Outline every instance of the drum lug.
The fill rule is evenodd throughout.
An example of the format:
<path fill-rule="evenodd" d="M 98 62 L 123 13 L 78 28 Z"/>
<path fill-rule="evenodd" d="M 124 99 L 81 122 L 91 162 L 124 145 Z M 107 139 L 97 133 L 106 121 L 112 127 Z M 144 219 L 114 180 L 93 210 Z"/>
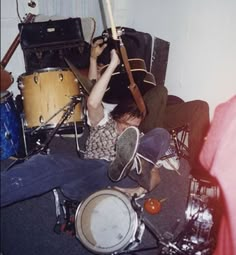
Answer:
<path fill-rule="evenodd" d="M 38 84 L 38 73 L 34 73 L 34 83 L 37 84 Z"/>
<path fill-rule="evenodd" d="M 20 77 L 22 76 L 18 77 L 17 81 L 18 87 L 19 91 L 20 90 L 24 89 L 24 85 L 22 81 L 22 77 Z"/>
<path fill-rule="evenodd" d="M 6 133 L 5 131 L 5 137 L 7 140 L 11 140 L 12 138 L 11 133 L 7 131 Z"/>
<path fill-rule="evenodd" d="M 39 121 L 42 125 L 44 123 L 44 119 L 42 115 L 40 115 L 39 117 Z"/>
<path fill-rule="evenodd" d="M 59 76 L 59 80 L 62 82 L 64 78 L 62 73 L 60 73 Z"/>
<path fill-rule="evenodd" d="M 22 83 L 18 85 L 18 89 L 20 90 L 24 89 L 24 85 Z"/>

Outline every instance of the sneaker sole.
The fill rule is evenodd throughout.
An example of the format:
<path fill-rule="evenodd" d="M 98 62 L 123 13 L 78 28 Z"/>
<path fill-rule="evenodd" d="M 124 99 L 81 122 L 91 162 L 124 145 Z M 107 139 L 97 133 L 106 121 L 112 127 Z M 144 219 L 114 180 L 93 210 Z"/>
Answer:
<path fill-rule="evenodd" d="M 110 165 L 108 170 L 108 174 L 109 178 L 113 181 L 119 181 L 123 178 L 126 177 L 129 171 L 132 166 L 133 160 L 135 156 L 138 147 L 139 137 L 139 131 L 137 128 L 133 127 L 129 127 L 121 134 L 117 141 L 116 148 L 116 155 L 115 159 Z"/>

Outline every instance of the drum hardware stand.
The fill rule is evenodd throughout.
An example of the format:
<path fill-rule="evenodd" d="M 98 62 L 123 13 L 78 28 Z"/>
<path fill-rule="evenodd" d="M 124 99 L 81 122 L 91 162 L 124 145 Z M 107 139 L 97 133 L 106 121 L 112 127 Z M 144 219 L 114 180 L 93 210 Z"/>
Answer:
<path fill-rule="evenodd" d="M 75 137 L 76 149 L 78 153 L 81 153 L 81 151 L 77 137 L 78 139 L 79 135 L 78 137 L 77 125 L 75 121 L 74 124 Z M 80 156 L 81 158 L 81 155 Z"/>
<path fill-rule="evenodd" d="M 174 241 L 175 245 L 181 246 L 181 249 L 180 247 L 182 253 L 176 252 L 171 246 L 166 248 L 162 254 L 170 255 L 174 254 L 185 254 L 189 255 L 198 254 L 211 255 L 214 247 L 214 239 L 209 240 L 199 244 L 196 242 L 192 241 L 189 237 L 191 237 L 191 231 L 193 234 L 194 230 L 194 223 L 198 215 L 199 212 L 196 212 L 187 223 L 184 228 L 179 234 Z M 183 253 L 182 249 L 184 249 L 184 253 Z"/>
<path fill-rule="evenodd" d="M 61 216 L 60 208 L 59 195 L 57 191 L 57 189 L 53 189 L 53 193 L 55 201 L 56 215 L 56 223 L 54 227 L 54 232 L 59 234 L 60 232 L 61 223 L 60 220 L 60 214 Z"/>
<path fill-rule="evenodd" d="M 61 118 L 54 129 L 52 131 L 44 144 L 41 144 L 35 149 L 30 153 L 26 156 L 28 157 L 32 155 L 41 151 L 42 152 L 46 152 L 48 155 L 48 149 L 49 145 L 56 134 L 63 123 L 69 118 L 75 107 L 80 101 L 81 103 L 81 97 L 79 96 L 73 96 L 72 98 L 71 96 L 71 101 L 64 107 L 62 108 L 68 107 L 65 111 Z"/>
<path fill-rule="evenodd" d="M 69 117 L 73 111 L 76 105 L 81 101 L 81 97 L 79 96 L 75 96 L 71 97 L 71 100 L 63 109 L 67 106 L 68 107 L 65 111 L 55 128 L 52 131 L 44 144 L 40 144 L 39 147 L 35 147 L 37 148 L 33 150 L 25 157 L 27 158 L 31 157 L 30 156 L 40 152 L 44 153 L 49 154 L 49 145 L 52 140 L 58 131 L 61 126 Z M 61 213 L 60 212 L 60 206 L 59 197 L 58 193 L 56 189 L 53 189 L 53 194 L 55 199 L 56 217 L 56 223 L 54 227 L 54 232 L 59 233 L 60 233 L 60 226 L 61 228 L 60 217 Z"/>
<path fill-rule="evenodd" d="M 72 236 L 75 236 L 75 231 L 76 233 L 75 226 L 75 218 L 76 210 L 80 204 L 81 203 L 75 200 L 64 200 L 62 204 L 60 204 L 60 200 L 58 192 L 55 188 L 53 191 L 55 200 L 56 212 L 56 223 L 53 229 L 56 234 L 62 234 L 60 233 L 65 232 L 68 234 Z M 61 206 L 62 210 L 64 217 L 63 216 L 65 224 L 61 222 L 61 212 L 60 208 Z"/>
<path fill-rule="evenodd" d="M 77 138 L 79 137 L 78 134 L 77 126 L 76 122 L 74 122 L 75 136 L 76 148 L 80 158 L 82 157 L 82 156 L 85 152 L 80 149 L 79 143 Z M 83 113 L 82 118 L 84 118 L 84 123 L 86 123 L 86 113 L 85 108 L 86 110 L 86 105 L 85 100 L 81 100 L 81 109 L 82 109 L 81 113 L 82 115 Z M 80 94 L 83 99 L 85 96 L 82 90 L 81 90 Z"/>
<path fill-rule="evenodd" d="M 201 190 L 206 186 L 200 183 L 194 195 L 198 197 L 196 198 L 194 196 L 192 203 L 197 204 L 196 200 L 200 203 L 198 209 L 193 208 L 193 213 L 187 218 L 188 220 L 183 229 L 178 235 L 173 242 L 186 254 L 191 255 L 195 254 L 208 255 L 212 254 L 215 247 L 216 242 L 216 238 L 214 236 L 210 236 L 212 229 L 214 223 L 210 220 L 203 217 L 206 209 L 210 209 L 209 204 L 208 198 L 201 194 Z M 180 254 L 171 248 L 173 247 L 168 247 L 164 249 L 163 254 L 169 255 L 170 254 Z M 191 192 L 190 196 L 193 195 Z M 214 215 L 212 215 L 214 219 Z"/>
<path fill-rule="evenodd" d="M 61 231 L 65 232 L 71 235 L 71 236 L 75 236 L 76 231 L 75 228 L 75 218 L 76 210 L 78 207 L 80 203 L 80 202 L 72 200 L 64 200 L 64 202 L 62 206 L 64 215 L 65 222 L 66 223 L 62 225 Z"/>
<path fill-rule="evenodd" d="M 21 121 L 21 125 L 22 129 L 23 140 L 25 152 L 25 155 L 28 155 L 28 151 L 27 146 L 26 137 L 24 127 L 24 122 L 23 115 L 22 113 L 20 117 Z"/>
<path fill-rule="evenodd" d="M 132 197 L 131 202 L 131 204 L 133 208 L 136 212 L 141 221 L 150 233 L 156 240 L 157 241 L 157 245 L 155 246 L 129 250 L 127 250 L 131 247 L 129 246 L 123 251 L 119 252 L 115 252 L 111 255 L 130 254 L 134 254 L 137 252 L 147 251 L 152 250 L 157 250 L 161 252 L 162 251 L 161 248 L 170 248 L 179 253 L 176 253 L 182 255 L 187 255 L 188 254 L 182 251 L 173 243 L 169 241 L 165 241 L 165 239 L 162 235 L 153 225 L 148 219 L 143 216 L 143 208 L 136 202 L 137 198 L 137 194 L 136 194 Z M 157 254 L 161 254 L 163 253 L 159 253 Z"/>
<path fill-rule="evenodd" d="M 188 149 L 186 145 L 185 146 L 185 141 L 190 131 L 189 128 L 189 124 L 186 124 L 182 126 L 171 130 L 171 132 L 170 132 L 175 145 L 176 151 L 177 154 L 179 158 L 184 157 L 182 158 L 188 159 L 187 155 L 185 155 L 184 150 L 188 151 Z M 182 132 L 181 136 L 182 137 L 178 138 L 178 133 L 179 133 Z"/>
<path fill-rule="evenodd" d="M 77 106 L 75 105 L 77 104 L 71 106 L 71 102 L 72 103 L 71 101 L 68 103 L 51 116 L 46 122 L 42 124 L 38 127 L 34 129 L 34 130 L 30 132 L 30 135 L 38 134 L 36 133 L 43 128 L 43 127 L 47 125 L 47 123 L 51 120 L 62 111 L 69 107 L 70 109 L 68 116 L 68 117 L 63 118 L 63 115 L 62 117 L 55 128 L 53 130 L 53 136 L 55 136 L 55 135 L 61 126 L 64 122 L 70 115 L 73 111 L 73 107 Z M 75 136 L 76 148 L 79 153 L 80 151 L 78 140 L 78 136 L 77 125 L 75 121 L 74 122 L 74 123 Z M 71 97 L 72 100 L 75 99 L 80 100 L 76 103 L 81 102 L 81 106 L 82 110 L 84 106 L 83 103 L 84 99 L 83 101 L 84 94 L 81 92 L 79 96 L 75 96 Z M 39 144 L 41 143 L 36 143 Z M 67 109 L 66 111 L 68 111 Z"/>
<path fill-rule="evenodd" d="M 171 136 L 171 140 L 172 140 L 174 144 L 175 152 L 172 153 L 164 156 L 160 159 L 163 160 L 176 156 L 180 159 L 183 158 L 188 160 L 189 159 L 188 152 L 188 147 L 185 143 L 190 131 L 189 128 L 189 124 L 185 124 L 185 125 L 175 128 L 169 130 L 169 132 Z M 180 132 L 182 132 L 180 136 L 179 138 L 178 136 Z M 186 153 L 187 151 L 187 155 Z"/>
<path fill-rule="evenodd" d="M 62 111 L 67 107 L 70 107 L 72 102 L 71 101 L 69 102 L 64 106 L 61 108 L 55 113 L 45 122 L 38 127 L 33 130 L 30 134 L 33 135 L 35 134 L 45 126 L 47 125 L 49 121 L 50 121 Z M 63 123 L 66 119 L 64 119 L 62 123 L 60 125 L 57 130 L 58 132 L 58 130 Z M 78 98 L 78 96 L 74 96 L 70 98 L 73 100 L 73 98 Z M 80 95 L 80 99 L 79 102 L 83 101 L 82 100 L 81 97 L 82 99 L 82 95 Z M 73 110 L 72 108 L 70 114 L 68 114 L 68 118 L 69 116 L 73 111 Z M 60 119 L 59 123 L 61 121 Z M 55 129 L 57 127 L 56 125 Z M 63 119 L 63 116 L 62 117 Z"/>
<path fill-rule="evenodd" d="M 34 155 L 40 152 L 44 153 L 49 154 L 49 148 L 48 148 L 50 143 L 59 129 L 66 119 L 70 116 L 73 111 L 74 107 L 81 101 L 81 97 L 79 96 L 75 96 L 71 97 L 71 101 L 64 107 L 68 107 L 65 111 L 63 115 L 56 126 L 52 131 L 44 144 L 36 144 L 39 145 L 25 156 L 26 157 L 20 158 L 18 159 L 11 164 L 7 169 L 7 170 L 11 170 L 9 169 L 16 164 L 20 163 L 24 161 Z"/>

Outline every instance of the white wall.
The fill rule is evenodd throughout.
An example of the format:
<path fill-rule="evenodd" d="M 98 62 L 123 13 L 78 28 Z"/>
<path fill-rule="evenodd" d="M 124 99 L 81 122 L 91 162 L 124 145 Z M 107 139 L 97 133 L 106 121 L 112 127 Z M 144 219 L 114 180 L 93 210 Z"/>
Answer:
<path fill-rule="evenodd" d="M 149 0 L 145 1 L 141 0 L 111 0 L 114 18 L 116 25 L 132 27 L 141 31 L 148 32 L 152 35 L 170 42 L 170 48 L 168 66 L 167 71 L 166 84 L 170 94 L 178 95 L 185 100 L 202 99 L 209 102 L 211 117 L 216 106 L 236 94 L 236 17 L 235 13 L 236 7 L 236 0 Z M 90 16 L 95 18 L 97 23 L 97 35 L 102 32 L 103 28 L 102 16 L 98 0 L 38 0 L 39 4 L 39 10 L 40 14 L 49 15 L 75 16 L 82 17 Z M 18 21 L 15 9 L 15 0 L 1 0 L 1 59 L 17 33 L 17 25 Z M 24 72 L 24 66 L 22 53 L 19 46 L 17 50 L 13 56 L 6 69 L 13 72 L 15 78 Z M 27 0 L 19 0 L 19 5 L 22 15 L 36 10 L 27 8 Z M 14 83 L 9 89 L 17 92 L 16 84 Z"/>
<path fill-rule="evenodd" d="M 17 6 L 15 0 L 1 0 L 1 60 L 2 60 L 13 42 L 18 34 L 19 33 L 17 25 L 21 22 L 17 15 L 17 10 L 16 12 Z M 9 91 L 12 91 L 15 95 L 19 94 L 16 81 L 20 74 L 24 73 L 25 71 L 23 53 L 20 46 L 18 46 L 15 51 L 8 63 L 5 69 L 11 72 L 15 80 L 9 89 Z M 29 8 L 27 4 L 28 0 L 19 0 L 19 14 L 22 21 L 24 17 L 26 17 L 25 13 L 29 13 Z M 35 9 L 36 13 L 38 11 L 36 7 Z"/>
<path fill-rule="evenodd" d="M 128 15 L 131 17 L 127 25 L 135 28 L 138 30 L 148 32 L 154 36 L 161 38 L 170 42 L 170 48 L 168 66 L 167 70 L 166 85 L 170 94 L 178 95 L 185 100 L 201 99 L 205 100 L 209 103 L 211 116 L 212 117 L 215 107 L 220 103 L 226 100 L 236 94 L 236 0 L 179 0 L 175 1 L 169 0 L 150 0 L 146 1 L 140 0 L 129 0 L 127 8 L 129 9 Z M 122 17 L 119 21 L 122 25 Z"/>

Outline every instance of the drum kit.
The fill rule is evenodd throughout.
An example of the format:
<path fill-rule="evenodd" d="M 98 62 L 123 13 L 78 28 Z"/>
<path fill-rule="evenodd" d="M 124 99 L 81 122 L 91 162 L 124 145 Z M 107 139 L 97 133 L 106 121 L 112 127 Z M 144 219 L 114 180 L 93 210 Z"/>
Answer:
<path fill-rule="evenodd" d="M 216 239 L 214 235 L 217 215 L 216 210 L 216 203 L 219 199 L 219 188 L 210 181 L 193 178 L 190 180 L 188 200 L 185 215 L 186 223 L 178 236 L 171 240 L 160 233 L 157 228 L 143 215 L 143 207 L 136 201 L 140 198 L 134 197 L 130 198 L 119 191 L 111 189 L 106 189 L 95 192 L 86 199 L 76 206 L 74 226 L 76 236 L 86 249 L 95 254 L 132 254 L 156 249 L 155 254 L 167 255 L 171 254 L 202 255 L 210 255 L 214 250 Z M 48 68 L 29 73 L 22 74 L 18 79 L 18 86 L 20 90 L 23 104 L 23 114 L 18 110 L 13 98 L 13 94 L 7 91 L 1 92 L 1 160 L 18 154 L 21 146 L 21 131 L 24 137 L 26 133 L 35 134 L 42 132 L 49 133 L 49 137 L 43 145 L 27 154 L 29 156 L 37 151 L 46 149 L 57 132 L 79 127 L 83 127 L 85 118 L 83 101 L 85 96 L 91 88 L 91 83 L 66 59 L 70 68 Z M 139 248 L 146 228 L 156 241 L 156 246 Z"/>
<path fill-rule="evenodd" d="M 156 250 L 155 254 L 162 254 L 211 255 L 214 249 L 216 239 L 214 233 L 216 214 L 216 203 L 219 199 L 219 187 L 206 180 L 202 180 L 192 177 L 190 181 L 188 201 L 185 213 L 186 223 L 183 229 L 175 239 L 169 240 L 156 229 L 144 215 L 142 206 L 137 203 L 138 198 L 134 197 L 130 198 L 119 191 L 111 189 L 105 189 L 96 192 L 77 205 L 74 224 L 76 236 L 86 249 L 95 254 L 132 254 L 149 250 Z M 83 102 L 84 96 L 90 88 L 91 84 L 85 79 L 81 81 L 82 76 L 78 70 L 64 69 L 49 68 L 22 75 L 18 78 L 18 86 L 21 92 L 24 113 L 20 114 L 13 99 L 13 94 L 7 91 L 1 92 L 1 160 L 13 155 L 18 155 L 20 145 L 21 129 L 24 135 L 28 132 L 32 134 L 40 132 L 50 133 L 49 137 L 40 150 L 44 150 L 49 144 L 57 132 L 73 128 L 78 126 L 83 127 L 85 118 Z M 155 247 L 138 248 L 142 240 L 145 229 L 149 231 L 157 242 Z"/>
<path fill-rule="evenodd" d="M 111 189 L 106 189 L 95 192 L 82 202 L 76 205 L 74 227 L 76 236 L 86 249 L 95 254 L 132 254 L 145 251 L 156 250 L 155 254 L 167 255 L 171 254 L 202 255 L 210 255 L 214 250 L 216 239 L 214 235 L 217 215 L 216 210 L 216 203 L 219 199 L 219 188 L 210 181 L 198 179 L 192 177 L 190 181 L 188 201 L 185 213 L 186 222 L 183 229 L 177 237 L 170 239 L 160 233 L 156 227 L 143 215 L 143 207 L 136 201 L 140 198 L 134 197 L 130 198 L 119 191 Z M 79 126 L 83 128 L 85 122 L 84 105 L 84 97 L 90 92 L 92 84 L 72 65 L 69 60 L 65 59 L 70 68 L 47 68 L 38 70 L 32 73 L 23 73 L 18 79 L 18 87 L 21 93 L 23 108 L 22 114 L 18 108 L 10 91 L 1 91 L 1 161 L 13 155 L 18 155 L 20 150 L 22 134 L 24 139 L 26 134 L 37 134 L 41 132 L 49 134 L 48 140 L 25 156 L 29 156 L 41 150 L 45 150 L 57 132 L 75 129 Z M 156 241 L 156 246 L 139 248 L 146 228 Z"/>
<path fill-rule="evenodd" d="M 148 251 L 155 250 L 155 254 L 170 255 L 174 254 L 197 255 L 211 255 L 214 249 L 215 241 L 214 231 L 216 214 L 216 203 L 219 199 L 219 187 L 206 180 L 202 180 L 191 177 L 189 188 L 189 194 L 185 214 L 185 225 L 177 237 L 168 238 L 159 231 L 145 216 L 143 212 L 143 206 L 138 203 L 139 198 L 135 196 L 130 198 L 120 191 L 109 188 L 97 191 L 80 203 L 75 203 L 74 218 L 74 230 L 76 237 L 86 249 L 95 254 L 135 254 Z M 77 135 L 78 128 L 83 130 L 85 123 L 85 98 L 90 92 L 92 85 L 68 59 L 64 58 L 68 68 L 54 67 L 39 69 L 21 74 L 17 80 L 20 93 L 21 105 L 17 104 L 11 92 L 7 91 L 7 86 L 1 93 L 1 160 L 14 156 L 19 157 L 23 145 L 26 157 L 40 151 L 46 150 L 56 133 L 61 132 L 73 131 Z M 26 138 L 45 132 L 49 136 L 44 143 L 37 146 L 30 152 L 28 152 Z M 156 246 L 139 248 L 142 241 L 145 229 L 149 231 L 156 242 Z"/>

